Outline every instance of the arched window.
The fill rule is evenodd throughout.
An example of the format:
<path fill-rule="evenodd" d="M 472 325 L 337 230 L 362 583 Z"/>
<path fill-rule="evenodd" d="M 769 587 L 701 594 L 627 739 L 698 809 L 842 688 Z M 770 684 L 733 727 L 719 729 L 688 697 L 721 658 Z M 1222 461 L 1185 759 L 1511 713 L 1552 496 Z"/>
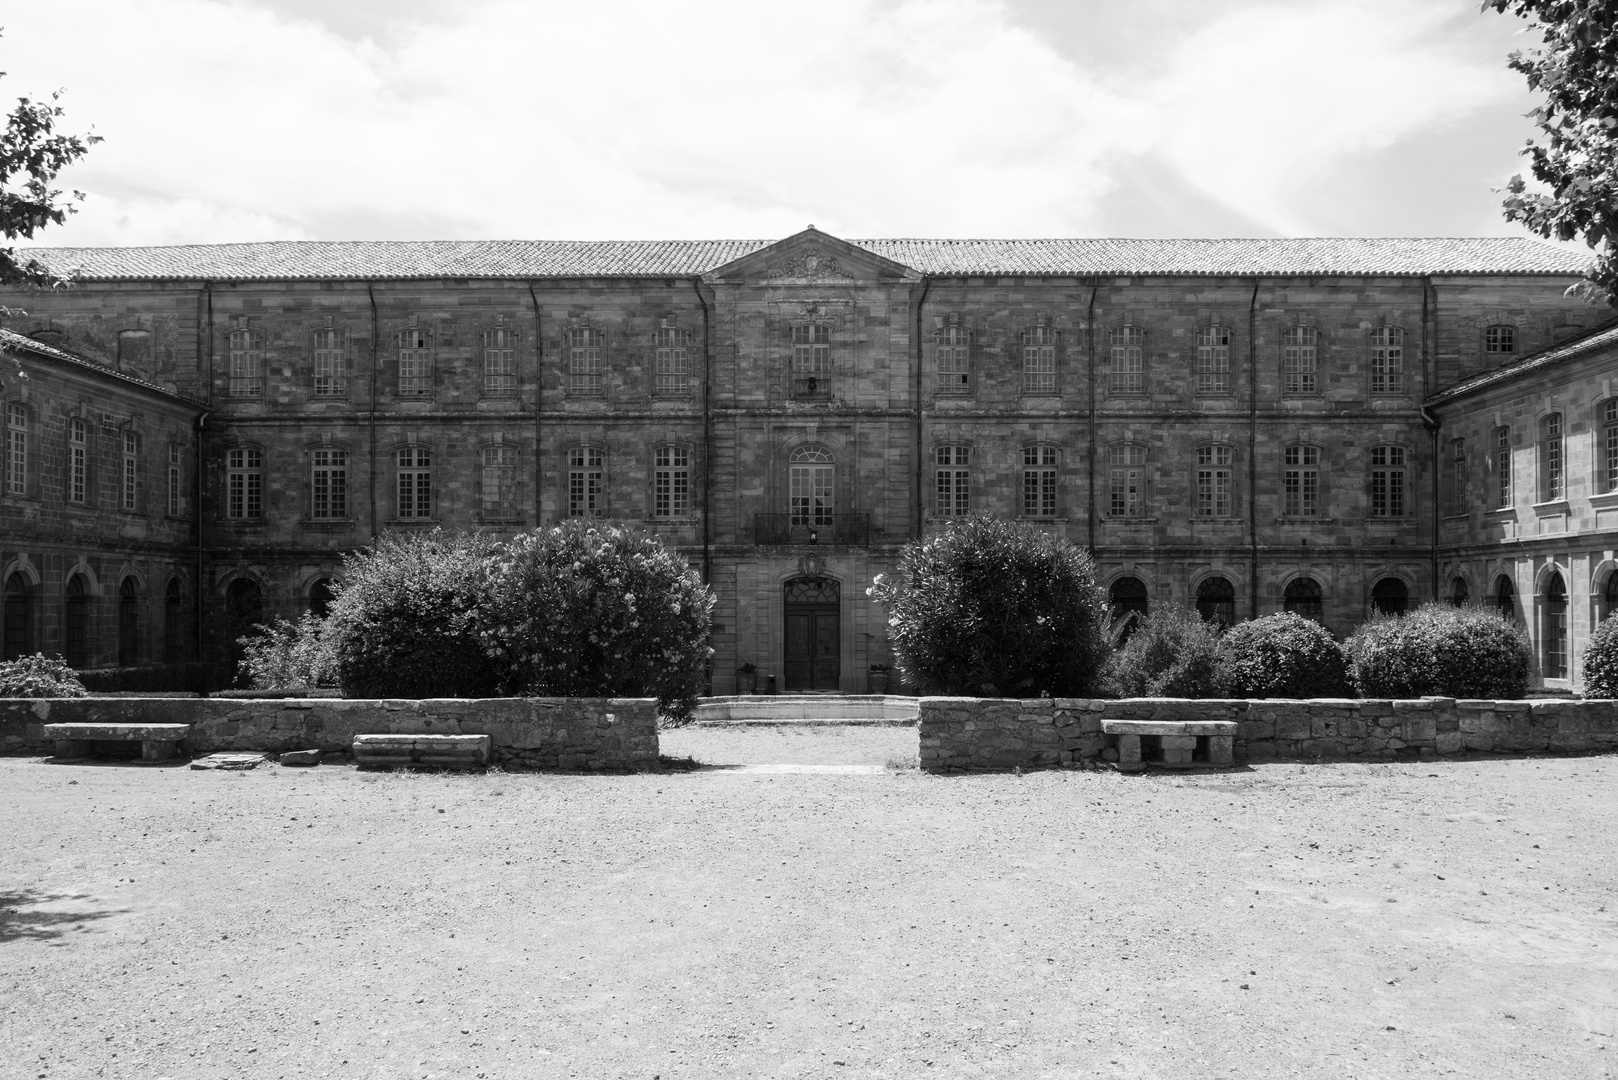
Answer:
<path fill-rule="evenodd" d="M 830 453 L 821 446 L 803 446 L 793 451 L 789 467 L 790 525 L 823 527 L 832 524 L 835 508 L 835 470 Z"/>
<path fill-rule="evenodd" d="M 1212 326 L 1199 331 L 1196 363 L 1197 393 L 1207 395 L 1229 394 L 1230 390 L 1230 372 L 1231 332 L 1226 327 Z"/>
<path fill-rule="evenodd" d="M 1233 585 L 1223 576 L 1214 576 L 1205 580 L 1198 586 L 1196 604 L 1197 611 L 1204 620 L 1216 623 L 1222 628 L 1227 628 L 1235 623 L 1234 601 L 1235 595 Z"/>
<path fill-rule="evenodd" d="M 1469 601 L 1469 591 L 1466 581 L 1458 576 L 1452 579 L 1450 601 L 1451 605 L 1455 607 L 1464 607 Z"/>
<path fill-rule="evenodd" d="M 262 334 L 252 329 L 239 329 L 228 334 L 229 393 L 234 396 L 262 396 L 264 391 L 264 370 L 265 354 Z"/>
<path fill-rule="evenodd" d="M 517 391 L 517 332 L 513 329 L 501 326 L 484 330 L 482 334 L 482 354 L 483 394 L 490 397 L 513 397 Z"/>
<path fill-rule="evenodd" d="M 397 517 L 402 520 L 422 520 L 432 517 L 432 452 L 424 447 L 406 447 L 397 451 L 397 470 L 396 479 L 397 501 Z"/>
<path fill-rule="evenodd" d="M 941 517 L 962 516 L 970 513 L 971 478 L 970 473 L 971 451 L 969 447 L 960 445 L 946 445 L 935 447 L 935 470 L 936 514 Z"/>
<path fill-rule="evenodd" d="M 1545 591 L 1543 634 L 1543 676 L 1547 679 L 1566 679 L 1568 672 L 1567 641 L 1567 623 L 1568 601 L 1566 586 L 1562 574 L 1553 571 L 1546 582 Z"/>
<path fill-rule="evenodd" d="M 1284 451 L 1283 490 L 1283 517 L 1318 517 L 1320 502 L 1320 447 L 1300 444 L 1286 447 Z"/>
<path fill-rule="evenodd" d="M 119 666 L 135 666 L 139 660 L 139 600 L 137 583 L 133 577 L 125 577 L 120 584 L 118 618 L 118 657 L 117 662 Z"/>
<path fill-rule="evenodd" d="M 432 395 L 434 380 L 434 363 L 431 337 L 426 330 L 412 327 L 399 331 L 396 337 L 398 375 L 397 392 L 400 397 L 424 397 Z"/>
<path fill-rule="evenodd" d="M 1112 394 L 1144 394 L 1144 330 L 1136 326 L 1122 326 L 1109 331 L 1109 349 L 1110 355 L 1109 388 Z"/>
<path fill-rule="evenodd" d="M 164 605 L 164 662 L 169 663 L 177 663 L 183 660 L 184 650 L 184 615 L 182 603 L 182 590 L 179 578 L 171 579 L 166 587 Z"/>
<path fill-rule="evenodd" d="M 1600 615 L 1603 620 L 1618 612 L 1618 569 L 1608 573 L 1602 594 Z"/>
<path fill-rule="evenodd" d="M 605 462 L 604 452 L 597 447 L 581 446 L 572 448 L 568 452 L 569 469 L 568 478 L 568 515 L 574 517 L 599 517 L 605 514 L 606 493 L 604 480 Z"/>
<path fill-rule="evenodd" d="M 1565 497 L 1564 455 L 1562 417 L 1560 413 L 1551 413 L 1540 420 L 1540 470 L 1541 474 L 1540 501 L 1555 501 Z"/>
<path fill-rule="evenodd" d="M 1287 395 L 1312 395 L 1318 393 L 1318 332 L 1313 327 L 1290 327 L 1282 333 L 1282 343 L 1283 392 Z"/>
<path fill-rule="evenodd" d="M 65 588 L 64 607 L 64 650 L 66 663 L 72 668 L 85 668 L 89 661 L 89 613 L 85 582 L 81 575 L 75 574 L 68 581 Z"/>
<path fill-rule="evenodd" d="M 7 405 L 6 418 L 6 490 L 9 494 L 26 495 L 28 491 L 30 413 L 26 406 L 18 402 L 12 402 Z"/>
<path fill-rule="evenodd" d="M 33 639 L 33 598 L 31 586 L 21 573 L 15 571 L 7 579 L 4 592 L 3 659 L 7 661 L 14 660 L 34 652 Z"/>
<path fill-rule="evenodd" d="M 67 498 L 70 503 L 82 504 L 87 501 L 88 486 L 87 482 L 88 466 L 88 425 L 81 417 L 71 417 L 67 423 L 68 446 L 67 477 Z"/>
<path fill-rule="evenodd" d="M 690 392 L 690 356 L 693 332 L 680 326 L 673 319 L 664 319 L 662 326 L 654 333 L 654 394 L 666 396 L 684 396 Z"/>
<path fill-rule="evenodd" d="M 262 591 L 256 582 L 247 578 L 237 578 L 231 582 L 226 591 L 225 616 L 225 640 L 232 673 L 236 672 L 243 655 L 240 639 L 255 634 L 259 625 L 264 621 Z"/>
<path fill-rule="evenodd" d="M 1374 609 L 1386 615 L 1404 615 L 1408 606 L 1408 590 L 1403 581 L 1395 578 L 1383 578 L 1373 585 L 1371 596 Z"/>
<path fill-rule="evenodd" d="M 1033 518 L 1055 518 L 1057 511 L 1058 449 L 1047 444 L 1023 447 L 1023 516 Z"/>
<path fill-rule="evenodd" d="M 1404 338 L 1402 328 L 1385 327 L 1370 331 L 1368 341 L 1370 376 L 1370 393 L 1375 394 L 1403 394 L 1405 390 L 1404 367 Z"/>
<path fill-rule="evenodd" d="M 348 366 L 345 334 L 342 330 L 331 327 L 314 330 L 312 339 L 313 365 L 313 389 L 316 396 L 342 396 L 348 392 Z"/>
<path fill-rule="evenodd" d="M 324 618 L 329 614 L 331 606 L 335 598 L 332 579 L 324 577 L 313 582 L 309 590 L 309 613 L 317 618 Z"/>
<path fill-rule="evenodd" d="M 1284 610 L 1315 621 L 1321 621 L 1323 614 L 1323 596 L 1321 586 L 1311 578 L 1301 577 L 1290 582 L 1284 591 Z"/>
<path fill-rule="evenodd" d="M 1517 617 L 1514 587 L 1510 578 L 1505 575 L 1501 575 L 1496 579 L 1494 595 L 1494 605 L 1499 614 L 1505 619 L 1514 621 Z"/>
<path fill-rule="evenodd" d="M 1109 595 L 1114 619 L 1132 613 L 1142 616 L 1148 614 L 1149 596 L 1146 585 L 1138 578 L 1131 576 L 1119 577 L 1111 584 Z"/>
<path fill-rule="evenodd" d="M 1122 444 L 1109 447 L 1109 497 L 1108 510 L 1110 516 L 1130 518 L 1146 516 L 1147 512 L 1146 486 L 1145 482 L 1148 453 L 1146 446 Z"/>
<path fill-rule="evenodd" d="M 1042 322 L 1023 331 L 1021 336 L 1023 363 L 1023 394 L 1054 394 L 1057 390 L 1057 331 L 1052 327 Z"/>

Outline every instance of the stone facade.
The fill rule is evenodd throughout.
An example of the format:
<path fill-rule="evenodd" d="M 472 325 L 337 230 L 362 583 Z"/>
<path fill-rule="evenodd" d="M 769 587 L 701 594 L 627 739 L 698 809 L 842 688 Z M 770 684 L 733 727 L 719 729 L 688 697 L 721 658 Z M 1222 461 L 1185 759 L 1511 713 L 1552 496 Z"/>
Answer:
<path fill-rule="evenodd" d="M 1433 438 L 1421 404 L 1436 391 L 1552 344 L 1592 315 L 1564 294 L 1580 265 L 1555 249 L 1520 241 L 844 241 L 812 229 L 778 242 L 282 245 L 34 253 L 51 265 L 81 268 L 75 288 L 15 299 L 30 313 L 11 326 L 207 403 L 201 445 L 202 638 L 220 652 L 249 618 L 306 610 L 349 551 L 388 531 L 472 526 L 503 534 L 585 512 L 638 523 L 680 547 L 717 590 L 713 692 L 734 693 L 743 663 L 784 689 L 869 690 L 869 666 L 890 661 L 882 613 L 864 595 L 872 576 L 893 570 L 900 545 L 969 510 L 1027 518 L 1094 550 L 1106 585 L 1138 606 L 1179 600 L 1231 620 L 1297 606 L 1344 635 L 1380 600 L 1416 603 L 1437 594 Z M 137 330 L 151 343 L 137 358 L 119 358 L 116 345 Z M 1509 325 L 1511 353 L 1490 352 Z"/>

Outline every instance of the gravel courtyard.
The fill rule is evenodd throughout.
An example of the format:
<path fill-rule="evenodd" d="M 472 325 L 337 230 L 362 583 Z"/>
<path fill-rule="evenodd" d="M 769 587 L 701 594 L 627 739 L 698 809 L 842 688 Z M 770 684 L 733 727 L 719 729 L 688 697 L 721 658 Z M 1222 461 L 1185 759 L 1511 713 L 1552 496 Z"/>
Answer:
<path fill-rule="evenodd" d="M 1121 776 L 1097 771 L 938 779 L 901 767 L 872 775 L 756 774 L 712 769 L 626 777 L 372 774 L 341 766 L 226 773 L 114 764 L 53 765 L 36 758 L 0 758 L 0 1076 L 36 1078 L 401 1077 L 1175 1077 L 1612 1077 L 1618 1065 L 1618 757 L 1269 766 L 1223 774 Z M 674 731 L 663 752 L 704 761 L 899 765 L 914 759 L 914 728 Z"/>

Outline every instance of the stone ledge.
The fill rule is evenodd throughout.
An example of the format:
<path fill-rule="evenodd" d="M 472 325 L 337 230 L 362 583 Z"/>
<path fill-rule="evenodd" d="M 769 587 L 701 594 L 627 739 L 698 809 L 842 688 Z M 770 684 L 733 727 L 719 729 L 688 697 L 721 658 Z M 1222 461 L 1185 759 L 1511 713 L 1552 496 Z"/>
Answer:
<path fill-rule="evenodd" d="M 1158 735 L 1171 737 L 1214 736 L 1232 737 L 1237 734 L 1238 723 L 1231 721 L 1158 721 L 1111 719 L 1103 718 L 1101 722 L 1102 731 L 1106 734 Z"/>

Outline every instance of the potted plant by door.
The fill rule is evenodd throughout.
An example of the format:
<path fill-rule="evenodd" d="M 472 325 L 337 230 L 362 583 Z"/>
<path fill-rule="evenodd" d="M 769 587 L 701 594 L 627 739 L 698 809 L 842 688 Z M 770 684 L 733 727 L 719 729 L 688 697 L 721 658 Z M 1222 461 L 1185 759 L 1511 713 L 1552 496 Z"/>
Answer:
<path fill-rule="evenodd" d="M 869 668 L 870 692 L 874 694 L 888 694 L 891 666 L 886 664 L 872 664 Z"/>
<path fill-rule="evenodd" d="M 738 689 L 744 694 L 757 695 L 757 669 L 754 663 L 745 663 L 737 669 L 738 679 Z"/>

